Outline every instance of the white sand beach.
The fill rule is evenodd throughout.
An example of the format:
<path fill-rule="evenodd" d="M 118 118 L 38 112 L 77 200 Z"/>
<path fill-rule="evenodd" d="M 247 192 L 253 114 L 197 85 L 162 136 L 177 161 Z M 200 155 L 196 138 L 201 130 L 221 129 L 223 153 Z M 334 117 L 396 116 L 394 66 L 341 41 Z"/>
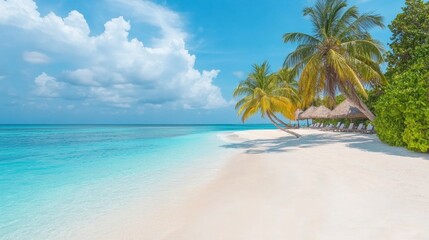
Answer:
<path fill-rule="evenodd" d="M 429 155 L 413 153 L 404 149 L 387 146 L 379 141 L 376 136 L 353 133 L 343 133 L 323 132 L 315 130 L 296 130 L 303 136 L 300 140 L 276 130 L 258 130 L 229 133 L 221 135 L 226 141 L 223 147 L 236 149 L 238 153 L 232 157 L 211 181 L 195 188 L 177 201 L 162 202 L 149 214 L 140 214 L 137 208 L 112 216 L 108 216 L 93 226 L 88 226 L 81 233 L 80 239 L 124 239 L 162 239 L 175 240 L 204 239 L 246 240 L 257 239 L 275 240 L 294 239 L 358 240 L 383 239 L 429 239 Z"/>

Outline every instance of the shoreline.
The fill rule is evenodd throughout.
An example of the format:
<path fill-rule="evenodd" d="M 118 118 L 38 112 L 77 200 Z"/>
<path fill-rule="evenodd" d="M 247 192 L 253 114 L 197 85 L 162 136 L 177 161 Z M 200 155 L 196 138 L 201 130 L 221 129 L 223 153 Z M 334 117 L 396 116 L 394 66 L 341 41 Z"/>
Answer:
<path fill-rule="evenodd" d="M 168 200 L 163 199 L 150 214 L 141 214 L 136 207 L 115 214 L 106 216 L 94 225 L 82 230 L 79 239 L 175 239 L 349 239 L 428 239 L 429 233 L 429 156 L 410 152 L 404 149 L 387 146 L 380 142 L 375 135 L 367 135 L 348 133 L 334 133 L 305 129 L 297 131 L 304 136 L 300 140 L 276 130 L 251 130 L 219 134 L 226 140 L 222 148 L 239 151 L 226 161 L 213 178 Z M 78 239 L 74 235 L 71 239 Z M 189 181 L 193 180 L 191 175 Z"/>

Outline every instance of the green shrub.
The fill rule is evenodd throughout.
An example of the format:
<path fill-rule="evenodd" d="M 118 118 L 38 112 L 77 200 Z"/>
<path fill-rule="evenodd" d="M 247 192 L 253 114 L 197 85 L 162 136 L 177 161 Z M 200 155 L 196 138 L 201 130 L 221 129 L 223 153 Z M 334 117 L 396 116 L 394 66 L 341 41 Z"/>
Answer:
<path fill-rule="evenodd" d="M 405 129 L 403 135 L 403 140 L 407 145 L 408 148 L 415 151 L 428 152 L 429 148 L 429 64 L 422 64 L 418 68 L 424 71 L 421 71 L 410 69 L 404 77 L 408 77 L 409 85 L 410 90 L 405 92 L 410 94 L 404 113 L 405 119 Z"/>
<path fill-rule="evenodd" d="M 429 46 L 425 50 L 421 51 L 422 55 L 408 70 L 394 77 L 392 81 L 378 101 L 375 107 L 377 116 L 375 124 L 379 138 L 386 143 L 397 146 L 405 146 L 411 150 L 423 152 L 428 152 L 429 148 L 429 63 L 424 56 L 429 56 Z"/>
<path fill-rule="evenodd" d="M 405 144 L 402 139 L 402 135 L 404 131 L 404 121 L 405 123 L 404 114 L 405 104 L 403 104 L 405 99 L 407 99 L 407 95 L 401 94 L 401 92 L 395 84 L 390 84 L 385 90 L 385 94 L 380 97 L 375 107 L 376 116 L 377 116 L 374 123 L 377 131 L 377 134 L 382 141 L 395 146 L 404 146 Z"/>
<path fill-rule="evenodd" d="M 389 28 L 392 32 L 390 47 L 387 57 L 388 66 L 386 75 L 390 83 L 385 89 L 380 89 L 381 96 L 377 101 L 375 107 L 375 111 L 377 115 L 375 122 L 376 129 L 380 139 L 385 142 L 397 146 L 405 146 L 411 150 L 423 152 L 428 152 L 429 148 L 429 33 L 429 2 L 421 0 L 406 0 L 402 13 L 398 14 L 389 26 Z"/>

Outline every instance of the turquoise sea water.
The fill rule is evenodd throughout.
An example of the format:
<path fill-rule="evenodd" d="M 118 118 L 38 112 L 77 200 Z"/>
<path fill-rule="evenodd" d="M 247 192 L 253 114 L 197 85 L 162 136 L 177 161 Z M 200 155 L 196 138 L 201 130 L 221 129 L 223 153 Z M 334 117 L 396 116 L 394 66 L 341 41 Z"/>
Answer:
<path fill-rule="evenodd" d="M 223 143 L 216 135 L 221 132 L 254 129 L 265 129 L 274 128 L 270 125 L 199 125 L 195 126 L 117 125 L 0 125 L 0 239 L 57 239 L 58 232 L 67 231 L 67 225 L 86 219 L 96 218 L 101 215 L 135 200 L 142 201 L 153 198 L 168 185 L 180 178 L 181 174 L 192 173 L 197 165 L 214 164 L 220 156 L 228 151 L 220 147 Z"/>

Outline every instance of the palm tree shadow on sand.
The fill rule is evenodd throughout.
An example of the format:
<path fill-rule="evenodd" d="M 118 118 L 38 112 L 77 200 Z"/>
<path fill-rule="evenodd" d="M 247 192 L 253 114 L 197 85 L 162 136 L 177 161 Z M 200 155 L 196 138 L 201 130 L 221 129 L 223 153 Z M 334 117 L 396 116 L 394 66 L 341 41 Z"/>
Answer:
<path fill-rule="evenodd" d="M 302 149 L 337 143 L 343 143 L 349 148 L 353 148 L 368 152 L 384 153 L 390 155 L 416 158 L 420 158 L 425 160 L 429 160 L 429 154 L 412 152 L 404 148 L 389 146 L 383 143 L 374 135 L 367 135 L 351 133 L 340 133 L 336 134 L 330 133 L 319 133 L 315 134 L 309 134 L 298 139 L 291 136 L 286 136 L 278 138 L 266 139 L 247 140 L 239 141 L 223 145 L 220 147 L 231 149 L 243 149 L 245 153 L 250 154 L 277 153 L 296 151 Z"/>

